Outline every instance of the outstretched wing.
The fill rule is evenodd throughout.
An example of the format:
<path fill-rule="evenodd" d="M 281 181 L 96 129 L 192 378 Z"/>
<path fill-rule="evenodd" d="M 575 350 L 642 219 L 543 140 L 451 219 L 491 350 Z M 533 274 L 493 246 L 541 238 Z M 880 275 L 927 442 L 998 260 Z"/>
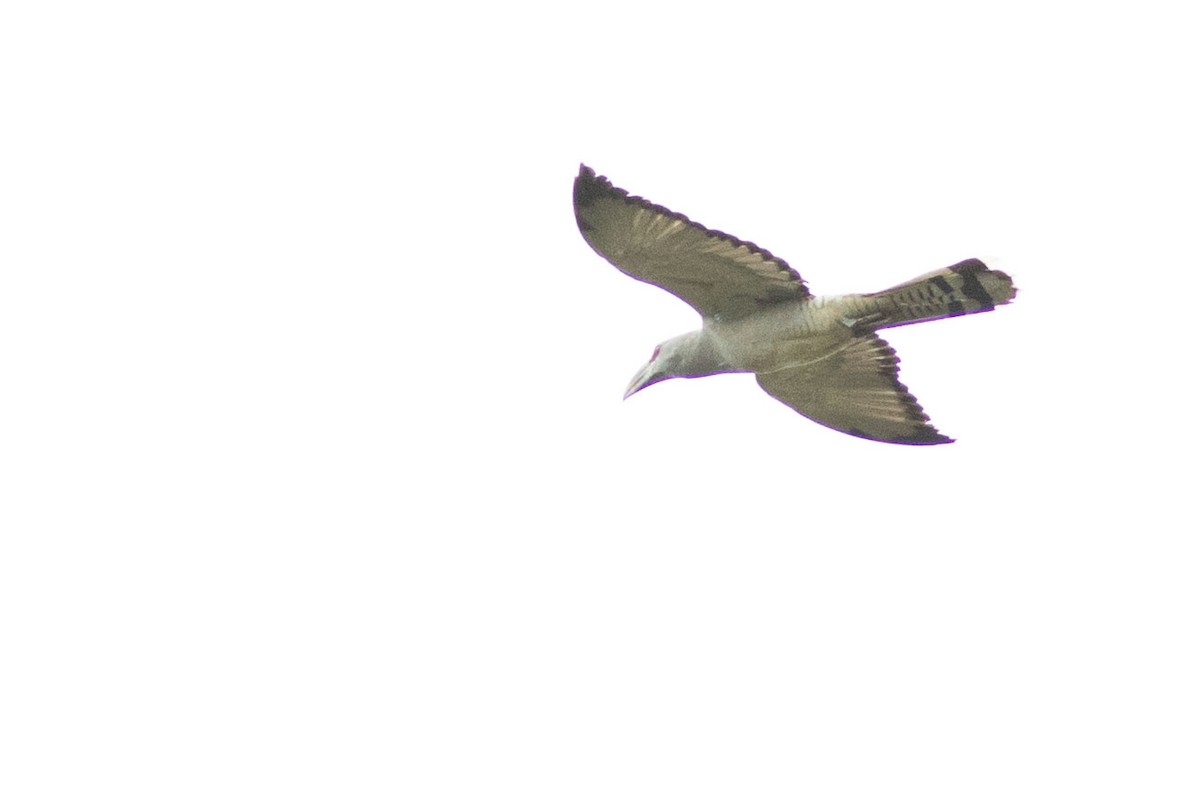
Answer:
<path fill-rule="evenodd" d="M 729 318 L 746 315 L 771 304 L 810 296 L 803 280 L 785 262 L 753 244 L 701 226 L 686 217 L 623 191 L 582 164 L 574 186 L 574 206 L 579 229 L 592 248 L 621 271 L 639 280 L 659 286 L 690 304 L 704 316 Z"/>
<path fill-rule="evenodd" d="M 857 335 L 843 348 L 819 360 L 756 374 L 759 384 L 769 394 L 810 419 L 839 431 L 863 438 L 898 444 L 939 444 L 954 441 L 936 431 L 918 402 L 898 379 L 898 358 L 892 348 L 881 338 L 873 334 Z"/>

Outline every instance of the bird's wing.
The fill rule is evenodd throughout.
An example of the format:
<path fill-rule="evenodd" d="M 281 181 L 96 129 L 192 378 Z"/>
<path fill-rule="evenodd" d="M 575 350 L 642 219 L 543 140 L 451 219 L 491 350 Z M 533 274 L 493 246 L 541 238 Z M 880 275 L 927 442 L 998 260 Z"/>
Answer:
<path fill-rule="evenodd" d="M 686 217 L 621 190 L 583 164 L 574 186 L 574 205 L 578 225 L 585 239 L 602 257 L 633 278 L 659 286 L 690 304 L 704 316 L 730 318 L 747 315 L 767 305 L 810 296 L 801 278 L 785 262 L 753 244 L 701 226 Z"/>
<path fill-rule="evenodd" d="M 786 366 L 756 375 L 759 385 L 769 394 L 810 419 L 839 431 L 863 438 L 898 444 L 939 444 L 954 441 L 936 431 L 915 398 L 898 379 L 898 358 L 892 348 L 881 338 L 872 333 L 853 337 L 846 346 L 818 360 Z"/>

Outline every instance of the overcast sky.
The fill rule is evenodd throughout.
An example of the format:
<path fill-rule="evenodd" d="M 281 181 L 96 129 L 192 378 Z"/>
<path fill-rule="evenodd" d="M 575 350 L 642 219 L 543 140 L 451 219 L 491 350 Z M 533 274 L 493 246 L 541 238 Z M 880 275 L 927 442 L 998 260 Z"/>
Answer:
<path fill-rule="evenodd" d="M 622 798 L 1195 798 L 1200 791 L 1200 546 L 1197 542 L 1194 318 L 1200 218 L 1195 26 L 1183 3 L 754 3 L 450 4 L 414 12 L 397 3 L 10 3 L 0 13 L 0 741 L 0 794 L 14 798 Z M 621 392 L 657 342 L 698 326 L 695 312 L 668 294 L 619 274 L 586 246 L 573 221 L 570 185 L 582 161 L 624 188 L 784 257 L 818 294 L 879 290 L 972 256 L 1011 274 L 1021 293 L 997 312 L 889 331 L 906 383 L 953 445 L 913 449 L 859 440 L 816 425 L 763 394 L 748 374 L 663 382 L 622 403 Z"/>

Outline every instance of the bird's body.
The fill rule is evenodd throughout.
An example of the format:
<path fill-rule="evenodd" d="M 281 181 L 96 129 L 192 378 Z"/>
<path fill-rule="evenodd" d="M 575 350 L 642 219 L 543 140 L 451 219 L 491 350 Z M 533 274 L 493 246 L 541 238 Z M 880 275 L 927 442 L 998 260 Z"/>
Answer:
<path fill-rule="evenodd" d="M 685 217 L 626 193 L 583 166 L 575 184 L 575 210 L 581 233 L 597 252 L 627 274 L 675 293 L 702 313 L 702 328 L 661 343 L 630 385 L 626 396 L 669 377 L 696 377 L 729 372 L 753 372 L 764 390 L 814 421 L 859 437 L 904 444 L 935 444 L 953 441 L 934 430 L 918 403 L 898 379 L 898 357 L 876 333 L 878 329 L 985 311 L 1009 301 L 1016 293 L 1008 276 L 971 259 L 878 293 L 813 297 L 797 274 L 781 260 L 761 248 L 691 222 Z"/>
<path fill-rule="evenodd" d="M 846 313 L 851 311 L 848 297 L 815 297 L 803 300 L 788 301 L 763 309 L 760 313 L 729 319 L 706 319 L 703 329 L 713 340 L 714 346 L 725 362 L 734 367 L 731 371 L 756 373 L 767 370 L 780 363 L 809 362 L 822 357 L 844 345 L 853 335 L 851 329 L 843 323 Z"/>

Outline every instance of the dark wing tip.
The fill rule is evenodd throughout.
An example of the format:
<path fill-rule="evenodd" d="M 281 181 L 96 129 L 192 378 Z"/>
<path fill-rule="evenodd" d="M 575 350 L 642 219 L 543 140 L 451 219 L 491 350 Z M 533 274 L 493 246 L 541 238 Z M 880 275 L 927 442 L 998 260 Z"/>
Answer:
<path fill-rule="evenodd" d="M 624 191 L 615 189 L 605 176 L 597 176 L 594 170 L 580 163 L 580 170 L 574 184 L 574 203 L 577 208 L 586 207 L 592 204 L 599 198 L 607 194 L 617 193 L 624 196 Z"/>
<path fill-rule="evenodd" d="M 931 426 L 920 429 L 914 434 L 905 438 L 898 439 L 896 443 L 914 445 L 933 445 L 953 443 L 955 440 L 940 433 Z"/>
<path fill-rule="evenodd" d="M 907 435 L 893 436 L 886 437 L 867 433 L 857 428 L 849 428 L 844 430 L 845 433 L 859 438 L 891 444 L 910 445 L 920 446 L 925 445 L 935 445 L 953 443 L 955 440 L 940 433 L 932 426 L 926 425 L 918 428 L 913 432 Z"/>

